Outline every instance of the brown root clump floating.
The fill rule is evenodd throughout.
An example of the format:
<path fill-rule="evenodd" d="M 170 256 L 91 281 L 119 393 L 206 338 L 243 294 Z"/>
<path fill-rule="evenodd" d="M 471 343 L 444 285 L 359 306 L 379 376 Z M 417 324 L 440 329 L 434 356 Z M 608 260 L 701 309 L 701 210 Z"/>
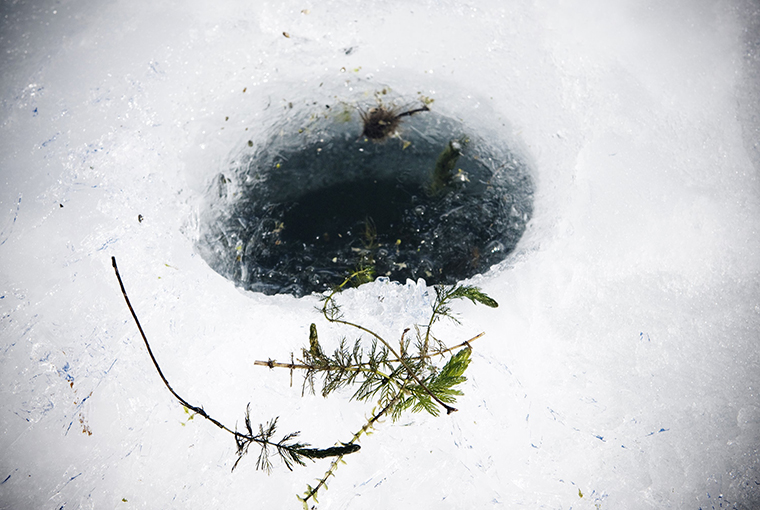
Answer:
<path fill-rule="evenodd" d="M 383 141 L 395 134 L 400 124 L 403 117 L 412 115 L 419 112 L 430 111 L 427 105 L 401 113 L 397 112 L 396 108 L 387 108 L 381 104 L 366 111 L 360 111 L 360 115 L 363 123 L 363 128 L 362 135 L 368 139 L 376 142 Z"/>

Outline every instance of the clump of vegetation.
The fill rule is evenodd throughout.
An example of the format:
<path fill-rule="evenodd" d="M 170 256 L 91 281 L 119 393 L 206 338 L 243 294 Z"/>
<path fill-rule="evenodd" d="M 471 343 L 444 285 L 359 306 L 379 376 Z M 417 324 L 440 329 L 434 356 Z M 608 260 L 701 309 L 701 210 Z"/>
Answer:
<path fill-rule="evenodd" d="M 333 476 L 345 456 L 360 451 L 359 439 L 371 431 L 381 418 L 388 416 L 395 422 L 406 412 L 427 412 L 434 416 L 456 412 L 455 399 L 463 393 L 456 387 L 467 379 L 464 374 L 471 360 L 472 342 L 481 337 L 484 333 L 450 347 L 433 334 L 434 325 L 445 318 L 458 321 L 450 306 L 455 300 L 465 299 L 494 308 L 499 304 L 476 287 L 464 285 L 435 286 L 435 296 L 427 322 L 405 329 L 400 338 L 392 341 L 344 316 L 338 298 L 346 286 L 371 279 L 370 268 L 361 269 L 347 276 L 343 283 L 322 297 L 321 313 L 328 322 L 342 325 L 359 332 L 359 338 L 350 343 L 344 337 L 331 354 L 326 351 L 319 339 L 316 324 L 311 323 L 308 347 L 304 346 L 298 359 L 292 353 L 290 363 L 284 363 L 273 360 L 257 361 L 253 365 L 284 369 L 304 372 L 303 391 L 318 392 L 325 397 L 342 388 L 352 388 L 352 399 L 374 403 L 370 416 L 351 437 L 328 448 L 313 448 L 307 443 L 297 442 L 298 432 L 286 434 L 276 441 L 277 417 L 258 427 L 252 425 L 249 405 L 245 412 L 245 427 L 243 431 L 232 430 L 207 414 L 202 407 L 191 405 L 174 391 L 162 373 L 128 298 L 114 258 L 111 259 L 125 299 L 160 377 L 171 393 L 187 409 L 205 418 L 234 436 L 237 446 L 237 458 L 233 471 L 252 444 L 260 447 L 256 468 L 269 472 L 272 468 L 271 453 L 275 452 L 289 470 L 295 464 L 304 465 L 306 459 L 333 458 L 325 474 L 313 484 L 308 484 L 304 493 L 299 498 L 306 510 L 312 499 L 316 504 L 319 491 L 327 486 L 328 479 Z"/>
<path fill-rule="evenodd" d="M 370 417 L 352 437 L 337 448 L 346 450 L 337 455 L 324 475 L 315 485 L 308 485 L 305 493 L 300 498 L 306 509 L 308 501 L 316 499 L 318 492 L 334 474 L 344 455 L 353 451 L 361 437 L 369 432 L 382 417 L 389 415 L 394 422 L 406 411 L 417 412 L 424 411 L 438 417 L 442 408 L 448 414 L 457 411 L 453 405 L 462 392 L 455 387 L 466 380 L 464 374 L 470 362 L 471 343 L 484 333 L 450 348 L 433 334 L 433 325 L 445 317 L 457 321 L 449 305 L 454 301 L 463 298 L 494 308 L 499 304 L 476 287 L 460 285 L 434 287 L 436 295 L 427 324 L 415 326 L 415 333 L 410 335 L 410 329 L 405 329 L 396 345 L 373 331 L 344 317 L 337 299 L 344 286 L 355 281 L 361 281 L 367 276 L 355 271 L 343 283 L 323 298 L 322 314 L 327 321 L 347 326 L 363 333 L 368 338 L 360 337 L 350 345 L 344 337 L 332 354 L 326 354 L 319 341 L 316 324 L 311 323 L 309 347 L 302 350 L 302 355 L 297 364 L 261 362 L 256 364 L 304 371 L 304 388 L 314 393 L 318 387 L 321 396 L 326 397 L 338 389 L 346 387 L 354 388 L 351 399 L 376 402 Z M 447 356 L 448 360 L 441 366 L 435 362 Z"/>
<path fill-rule="evenodd" d="M 360 111 L 360 115 L 363 125 L 362 135 L 368 139 L 377 142 L 383 141 L 395 135 L 403 117 L 410 116 L 418 112 L 430 111 L 426 103 L 422 107 L 410 110 L 400 113 L 396 107 L 388 107 L 379 102 L 378 106 L 372 108 L 367 111 Z"/>

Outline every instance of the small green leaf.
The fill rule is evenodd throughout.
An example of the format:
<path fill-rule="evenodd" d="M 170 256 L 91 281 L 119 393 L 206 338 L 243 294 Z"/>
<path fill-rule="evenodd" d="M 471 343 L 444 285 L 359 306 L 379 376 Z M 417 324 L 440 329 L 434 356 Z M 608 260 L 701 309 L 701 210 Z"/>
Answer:
<path fill-rule="evenodd" d="M 442 401 L 447 403 L 451 403 L 455 402 L 455 397 L 463 393 L 453 387 L 467 380 L 463 375 L 469 364 L 471 351 L 470 347 L 462 349 L 449 360 L 438 375 L 428 384 L 428 388 Z"/>
<path fill-rule="evenodd" d="M 461 383 L 465 380 L 462 376 L 469 364 L 470 360 L 471 348 L 465 347 L 453 356 L 446 364 L 437 379 L 446 378 L 461 378 Z"/>
<path fill-rule="evenodd" d="M 498 307 L 498 303 L 493 299 L 488 296 L 484 293 L 477 287 L 464 287 L 465 291 L 463 294 L 463 296 L 468 298 L 474 303 L 478 302 L 492 308 Z"/>
<path fill-rule="evenodd" d="M 310 327 L 310 333 L 309 337 L 310 345 L 310 354 L 316 358 L 323 357 L 323 353 L 320 345 L 318 339 L 316 324 L 312 323 Z"/>

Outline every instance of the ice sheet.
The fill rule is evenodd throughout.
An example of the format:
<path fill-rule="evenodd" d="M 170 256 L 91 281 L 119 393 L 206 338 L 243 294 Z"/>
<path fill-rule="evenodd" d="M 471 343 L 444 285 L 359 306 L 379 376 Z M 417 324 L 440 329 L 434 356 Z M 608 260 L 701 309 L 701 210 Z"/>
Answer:
<path fill-rule="evenodd" d="M 245 294 L 211 270 L 194 250 L 202 192 L 240 142 L 263 131 L 261 112 L 289 100 L 285 83 L 341 88 L 341 77 L 349 75 L 427 94 L 441 110 L 486 107 L 502 113 L 505 137 L 518 137 L 533 159 L 537 190 L 534 216 L 520 249 L 504 264 L 473 280 L 501 303 L 497 311 L 461 304 L 462 326 L 444 329 L 452 343 L 485 331 L 475 348 L 458 414 L 437 418 L 415 415 L 379 426 L 321 496 L 319 508 L 375 508 L 382 503 L 411 508 L 753 508 L 760 504 L 760 360 L 758 128 L 758 10 L 751 2 L 592 2 L 580 5 L 545 0 L 534 2 L 398 2 L 356 5 L 342 1 L 208 4 L 201 2 L 60 2 L 3 4 L 1 25 L 0 218 L 0 508 L 211 507 L 298 508 L 297 494 L 328 468 L 324 462 L 291 472 L 280 467 L 270 476 L 256 471 L 250 456 L 231 475 L 235 446 L 229 435 L 187 415 L 160 383 L 121 298 L 109 261 L 116 255 L 129 292 L 164 370 L 176 389 L 226 423 L 241 423 L 246 403 L 261 422 L 278 415 L 283 431 L 298 430 L 314 445 L 346 439 L 370 411 L 347 397 L 304 397 L 287 374 L 251 366 L 254 359 L 286 359 L 307 340 L 317 299 Z M 355 307 L 356 317 L 398 331 L 417 319 L 424 303 L 418 286 L 359 289 L 355 304 L 369 303 L 379 291 L 395 305 Z M 320 338 L 336 338 L 342 331 L 324 326 Z"/>

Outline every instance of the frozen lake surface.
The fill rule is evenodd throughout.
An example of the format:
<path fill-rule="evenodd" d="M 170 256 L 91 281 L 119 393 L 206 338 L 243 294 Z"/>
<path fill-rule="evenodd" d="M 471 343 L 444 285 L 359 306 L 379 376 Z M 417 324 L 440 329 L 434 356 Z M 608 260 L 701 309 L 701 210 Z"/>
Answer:
<path fill-rule="evenodd" d="M 476 344 L 456 414 L 436 418 L 419 414 L 381 423 L 320 495 L 320 509 L 429 508 L 663 509 L 759 508 L 760 491 L 760 9 L 751 1 L 602 2 L 570 3 L 547 0 L 504 2 L 416 1 L 354 4 L 350 2 L 135 2 L 5 2 L 0 9 L 0 392 L 0 508 L 300 508 L 296 497 L 329 467 L 326 459 L 290 472 L 278 464 L 271 475 L 256 471 L 253 452 L 231 473 L 236 447 L 230 435 L 185 413 L 157 376 L 119 291 L 109 259 L 116 255 L 129 294 L 165 373 L 176 390 L 226 424 L 241 424 L 248 401 L 256 424 L 279 415 L 282 432 L 300 430 L 304 440 L 322 447 L 351 437 L 372 408 L 349 400 L 349 394 L 304 397 L 286 373 L 253 366 L 253 360 L 287 360 L 307 342 L 310 322 L 317 322 L 326 349 L 350 332 L 325 325 L 316 309 L 318 297 L 269 296 L 242 291 L 207 266 L 196 245 L 206 189 L 243 143 L 266 136 L 276 112 L 311 96 L 350 97 L 351 82 L 387 86 L 414 101 L 421 94 L 434 100 L 431 107 L 477 125 L 481 110 L 504 121 L 483 131 L 519 143 L 532 168 L 536 192 L 532 219 L 514 254 L 485 274 L 471 279 L 501 304 L 496 310 L 459 303 L 461 326 L 446 325 L 439 332 L 452 345 L 485 331 Z M 427 304 L 424 282 L 401 285 L 376 283 L 351 291 L 347 314 L 394 337 L 420 320 Z"/>

